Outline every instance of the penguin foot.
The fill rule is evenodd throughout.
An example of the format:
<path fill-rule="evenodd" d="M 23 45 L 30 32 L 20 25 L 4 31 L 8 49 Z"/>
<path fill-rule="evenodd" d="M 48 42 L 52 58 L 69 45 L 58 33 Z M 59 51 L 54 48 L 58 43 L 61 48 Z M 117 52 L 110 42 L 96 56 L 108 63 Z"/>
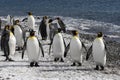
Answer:
<path fill-rule="evenodd" d="M 94 67 L 94 70 L 99 70 L 99 66 L 97 64 L 95 69 Z"/>
<path fill-rule="evenodd" d="M 14 61 L 14 60 L 10 58 L 10 59 L 7 60 L 9 61 Z"/>
<path fill-rule="evenodd" d="M 59 59 L 60 58 L 55 58 L 54 60 L 56 63 Z"/>
<path fill-rule="evenodd" d="M 0 55 L 2 56 L 6 56 L 5 53 L 4 55 Z"/>
<path fill-rule="evenodd" d="M 61 58 L 60 62 L 64 62 L 63 58 Z"/>
<path fill-rule="evenodd" d="M 34 62 L 31 62 L 30 65 L 30 67 L 33 67 L 34 66 Z"/>
<path fill-rule="evenodd" d="M 82 63 L 78 62 L 78 66 L 82 66 Z"/>
<path fill-rule="evenodd" d="M 3 61 L 6 61 L 10 59 L 7 58 Z"/>
<path fill-rule="evenodd" d="M 36 61 L 35 66 L 35 67 L 39 67 L 38 63 Z"/>
<path fill-rule="evenodd" d="M 20 47 L 19 46 L 16 50 L 16 51 L 20 51 Z"/>
<path fill-rule="evenodd" d="M 76 66 L 75 62 L 70 66 Z"/>
<path fill-rule="evenodd" d="M 100 66 L 102 71 L 103 69 L 104 71 L 104 66 Z"/>

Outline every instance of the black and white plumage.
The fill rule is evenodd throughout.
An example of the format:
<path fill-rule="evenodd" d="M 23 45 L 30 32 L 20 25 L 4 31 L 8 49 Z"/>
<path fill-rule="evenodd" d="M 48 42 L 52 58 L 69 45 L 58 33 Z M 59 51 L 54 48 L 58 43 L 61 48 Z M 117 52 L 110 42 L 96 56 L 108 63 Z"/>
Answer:
<path fill-rule="evenodd" d="M 6 60 L 10 61 L 14 61 L 10 58 L 13 56 L 14 56 L 16 47 L 16 39 L 12 32 L 9 30 L 9 25 L 6 25 L 4 30 L 2 34 L 1 41 L 1 48 L 3 51 L 6 58 Z"/>
<path fill-rule="evenodd" d="M 66 45 L 64 40 L 62 34 L 60 33 L 61 29 L 58 29 L 58 31 L 55 35 L 50 46 L 49 53 L 50 54 L 51 45 L 52 47 L 54 59 L 54 61 L 58 61 L 59 60 L 63 62 L 64 54 L 65 49 Z"/>
<path fill-rule="evenodd" d="M 86 56 L 86 60 L 88 60 L 89 56 L 92 54 L 93 54 L 93 58 L 96 64 L 96 68 L 95 69 L 99 70 L 99 67 L 101 67 L 101 70 L 104 70 L 104 67 L 106 63 L 106 52 L 108 52 L 106 46 L 106 45 L 103 39 L 102 34 L 103 33 L 99 32 L 97 38 L 94 40 L 92 45 L 89 49 Z"/>
<path fill-rule="evenodd" d="M 30 62 L 30 66 L 32 67 L 33 66 L 38 66 L 38 62 L 40 53 L 42 53 L 43 57 L 44 55 L 44 53 L 42 45 L 36 36 L 34 36 L 34 31 L 32 31 L 34 30 L 30 31 L 30 36 L 27 38 L 25 43 L 24 46 L 22 54 L 22 59 L 24 56 L 24 54 L 25 50 L 26 50 L 28 58 Z"/>
<path fill-rule="evenodd" d="M 84 47 L 86 51 L 87 50 L 84 44 L 82 43 L 78 36 L 78 32 L 75 30 L 76 31 L 73 30 L 72 34 L 73 32 L 73 36 L 70 42 L 67 47 L 66 47 L 64 56 L 66 57 L 69 50 L 70 50 L 70 54 L 73 64 L 73 66 L 77 65 L 75 64 L 78 63 L 79 67 L 80 65 L 81 67 L 83 58 L 82 51 L 82 47 Z"/>

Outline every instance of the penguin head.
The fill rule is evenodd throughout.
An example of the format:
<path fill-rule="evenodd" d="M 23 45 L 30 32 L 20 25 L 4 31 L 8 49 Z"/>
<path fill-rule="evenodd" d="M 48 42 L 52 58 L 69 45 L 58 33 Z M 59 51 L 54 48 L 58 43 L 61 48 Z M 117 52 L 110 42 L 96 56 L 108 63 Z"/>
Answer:
<path fill-rule="evenodd" d="M 73 36 L 77 36 L 78 35 L 78 31 L 77 30 L 73 30 L 72 33 Z"/>
<path fill-rule="evenodd" d="M 103 36 L 103 33 L 102 32 L 98 32 L 97 35 L 98 38 Z"/>
<path fill-rule="evenodd" d="M 19 20 L 16 20 L 15 23 L 15 25 L 19 23 Z"/>
<path fill-rule="evenodd" d="M 27 11 L 28 15 L 32 15 L 32 12 L 28 12 Z"/>
<path fill-rule="evenodd" d="M 58 31 L 59 34 L 61 32 L 61 28 L 58 28 L 57 32 Z"/>
<path fill-rule="evenodd" d="M 43 19 L 47 19 L 49 17 L 45 16 L 44 15 Z"/>
<path fill-rule="evenodd" d="M 60 17 L 55 18 L 58 20 L 60 20 Z"/>
<path fill-rule="evenodd" d="M 35 34 L 35 32 L 32 28 L 30 31 L 29 29 L 30 35 L 30 36 L 34 36 Z"/>
<path fill-rule="evenodd" d="M 4 29 L 7 30 L 11 29 L 10 28 L 9 24 L 8 26 L 7 24 Z"/>

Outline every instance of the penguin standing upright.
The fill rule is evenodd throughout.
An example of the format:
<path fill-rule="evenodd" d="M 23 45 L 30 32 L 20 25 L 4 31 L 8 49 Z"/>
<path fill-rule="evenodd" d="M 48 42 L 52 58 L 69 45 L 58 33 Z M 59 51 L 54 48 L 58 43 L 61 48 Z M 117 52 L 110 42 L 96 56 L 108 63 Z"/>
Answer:
<path fill-rule="evenodd" d="M 81 50 L 82 50 L 82 47 L 84 47 L 86 51 L 86 48 L 85 45 L 80 40 L 78 36 L 78 31 L 77 30 L 73 30 L 72 33 L 73 34 L 73 37 L 67 47 L 66 47 L 67 49 L 65 50 L 65 56 L 67 54 L 67 52 L 69 49 L 70 48 L 70 55 L 72 59 L 73 64 L 71 66 L 76 66 L 76 65 L 81 66 L 82 65 L 83 55 L 82 55 L 82 51 Z M 70 47 L 68 48 L 68 47 Z"/>
<path fill-rule="evenodd" d="M 21 26 L 19 24 L 19 20 L 17 20 L 15 21 L 14 30 L 14 35 L 15 35 L 18 48 L 18 50 L 21 50 L 22 49 L 24 44 L 23 33 Z"/>
<path fill-rule="evenodd" d="M 16 43 L 16 39 L 12 32 L 10 30 L 10 26 L 8 25 L 6 25 L 4 30 L 2 34 L 1 41 L 2 42 L 1 49 L 3 50 L 4 54 L 6 57 L 5 61 L 9 60 L 7 61 L 14 61 L 10 58 L 15 54 Z"/>
<path fill-rule="evenodd" d="M 28 12 L 28 17 L 27 24 L 27 28 L 28 26 L 30 30 L 31 29 L 35 30 L 35 20 L 31 12 Z"/>
<path fill-rule="evenodd" d="M 102 32 L 99 32 L 97 35 L 96 39 L 94 40 L 92 46 L 89 48 L 86 58 L 87 61 L 91 53 L 93 53 L 93 57 L 96 64 L 96 66 L 95 70 L 99 70 L 101 67 L 101 70 L 104 70 L 104 67 L 106 63 L 106 55 L 107 49 L 103 39 L 103 35 Z"/>
<path fill-rule="evenodd" d="M 65 42 L 63 38 L 61 32 L 60 34 L 61 30 L 59 27 L 58 30 L 57 35 L 56 33 L 53 39 L 52 43 L 50 46 L 50 49 L 52 44 L 52 48 L 53 46 L 52 50 L 53 50 L 54 61 L 56 61 L 61 60 L 59 61 L 63 62 L 64 53 L 66 45 L 65 46 Z M 50 52 L 49 51 L 49 53 L 50 53 Z"/>
<path fill-rule="evenodd" d="M 44 56 L 44 52 L 41 44 L 37 38 L 36 36 L 35 38 L 35 31 L 34 30 L 30 30 L 30 35 L 26 41 L 24 45 L 23 51 L 22 54 L 22 59 L 24 56 L 24 51 L 26 50 L 28 58 L 30 62 L 30 66 L 33 67 L 34 66 L 38 67 L 39 66 L 38 63 L 40 52 L 41 51 L 43 56 Z M 40 48 L 41 48 L 41 49 L 40 50 Z"/>
<path fill-rule="evenodd" d="M 47 30 L 46 26 L 47 28 L 46 22 L 47 18 L 48 17 L 44 16 L 42 21 L 40 22 L 39 31 L 37 31 L 41 33 L 42 40 L 46 40 L 47 38 Z"/>

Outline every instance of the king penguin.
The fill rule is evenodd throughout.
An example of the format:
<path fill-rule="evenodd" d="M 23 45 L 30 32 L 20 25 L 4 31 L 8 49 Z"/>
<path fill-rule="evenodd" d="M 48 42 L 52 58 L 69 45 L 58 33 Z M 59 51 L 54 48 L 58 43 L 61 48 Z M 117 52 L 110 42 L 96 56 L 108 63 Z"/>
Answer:
<path fill-rule="evenodd" d="M 14 30 L 14 34 L 16 38 L 16 42 L 18 43 L 16 43 L 18 47 L 18 50 L 21 50 L 23 48 L 24 42 L 23 35 L 23 31 L 20 25 L 19 24 L 19 20 L 17 20 L 15 21 Z"/>
<path fill-rule="evenodd" d="M 47 25 L 46 24 L 47 16 L 44 16 L 42 21 L 40 22 L 39 31 L 37 31 L 41 33 L 42 40 L 46 40 L 47 38 L 47 27 L 46 29 Z"/>
<path fill-rule="evenodd" d="M 67 55 L 67 52 L 70 48 L 70 54 L 73 64 L 70 66 L 77 66 L 75 65 L 82 66 L 83 57 L 82 52 L 82 47 L 84 47 L 87 52 L 87 50 L 85 46 L 81 41 L 79 38 L 78 33 L 78 31 L 77 30 L 73 30 L 72 32 L 73 36 L 70 42 L 66 48 L 65 53 L 64 57 L 65 56 Z"/>
<path fill-rule="evenodd" d="M 87 53 L 86 59 L 87 61 L 91 53 L 93 53 L 93 58 L 96 64 L 96 66 L 95 70 L 99 70 L 101 67 L 101 70 L 104 70 L 104 67 L 106 63 L 106 56 L 107 48 L 105 42 L 104 44 L 103 36 L 102 32 L 99 32 L 97 35 L 96 39 L 94 40 L 92 45 L 89 49 Z"/>
<path fill-rule="evenodd" d="M 3 31 L 1 40 L 2 42 L 2 49 L 4 52 L 5 57 L 6 55 L 6 60 L 5 61 L 9 60 L 7 61 L 13 61 L 11 58 L 13 55 L 14 57 L 16 45 L 16 39 L 12 32 L 10 30 L 10 26 L 8 25 L 6 25 L 4 31 Z"/>
<path fill-rule="evenodd" d="M 55 62 L 61 60 L 59 61 L 64 62 L 63 57 L 64 59 L 64 53 L 66 45 L 61 33 L 60 34 L 61 30 L 59 27 L 58 30 L 54 37 L 52 42 L 50 46 L 50 49 L 52 44 L 52 47 L 54 59 Z M 50 50 L 49 48 L 49 52 L 50 54 Z"/>
<path fill-rule="evenodd" d="M 26 50 L 28 58 L 30 62 L 30 66 L 33 67 L 33 66 L 38 67 L 39 66 L 38 63 L 40 52 L 41 51 L 44 58 L 44 53 L 43 48 L 40 42 L 36 36 L 35 35 L 35 31 L 34 30 L 30 30 L 30 35 L 27 39 L 24 45 L 22 55 L 22 59 L 24 56 L 24 54 L 25 50 Z M 41 49 L 40 50 L 40 48 L 41 48 Z"/>
<path fill-rule="evenodd" d="M 28 11 L 28 16 L 27 25 L 29 28 L 30 29 L 36 30 L 35 29 L 35 19 L 30 11 L 29 13 Z"/>

